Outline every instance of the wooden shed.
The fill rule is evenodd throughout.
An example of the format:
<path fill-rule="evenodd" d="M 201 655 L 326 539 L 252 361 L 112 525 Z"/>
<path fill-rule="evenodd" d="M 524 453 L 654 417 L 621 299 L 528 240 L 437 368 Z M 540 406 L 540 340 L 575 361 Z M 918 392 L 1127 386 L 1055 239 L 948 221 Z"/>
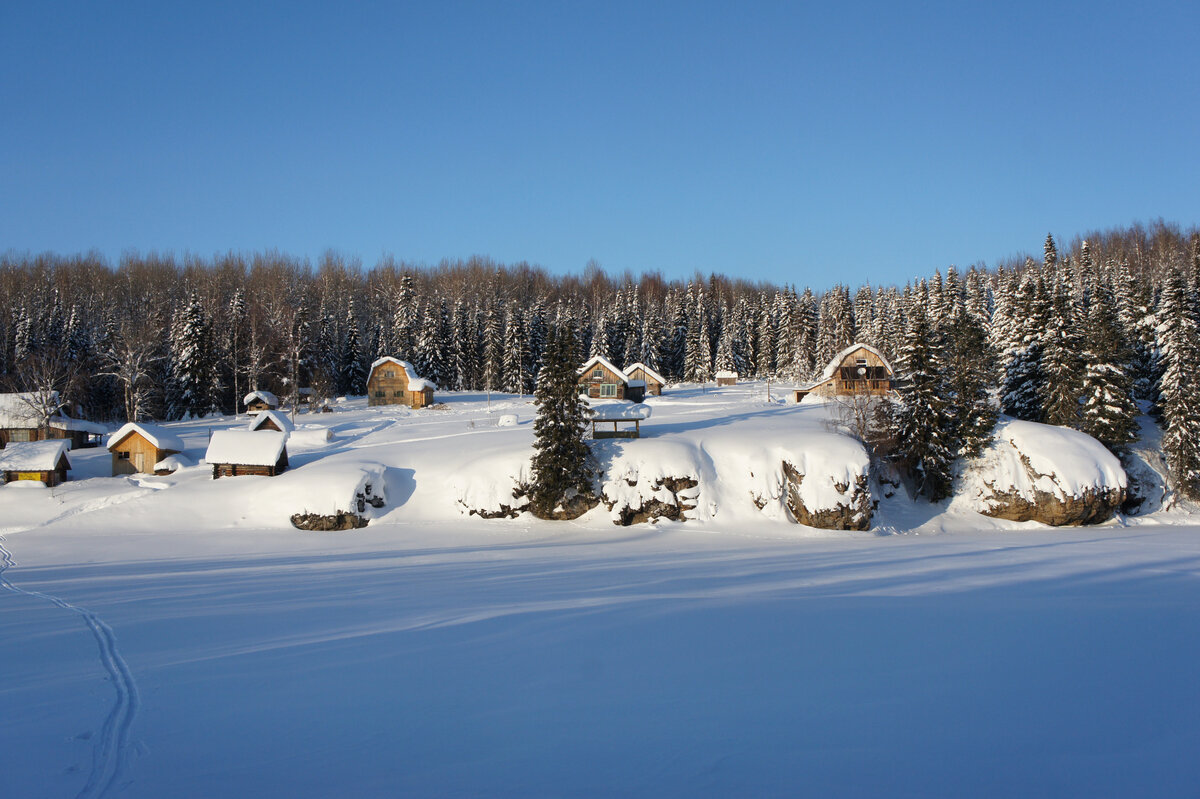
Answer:
<path fill-rule="evenodd" d="M 640 362 L 636 362 L 623 370 L 630 380 L 642 380 L 645 385 L 645 390 L 648 395 L 660 396 L 666 381 L 661 374 Z"/>
<path fill-rule="evenodd" d="M 590 398 L 603 399 L 624 399 L 640 403 L 644 398 L 646 387 L 644 380 L 631 380 L 627 374 L 602 356 L 597 355 L 588 360 L 578 371 L 578 379 L 579 391 Z"/>
<path fill-rule="evenodd" d="M 254 431 L 258 430 L 282 432 L 290 435 L 295 429 L 295 425 L 287 415 L 278 411 L 269 410 L 258 413 L 249 423 L 248 430 Z"/>
<path fill-rule="evenodd" d="M 167 474 L 175 470 L 167 465 L 160 465 L 164 460 L 183 451 L 185 445 L 177 435 L 160 427 L 136 423 L 127 423 L 110 437 L 108 447 L 112 457 L 112 475 L 147 473 Z"/>
<path fill-rule="evenodd" d="M 798 403 L 809 394 L 825 397 L 860 395 L 883 396 L 894 388 L 894 371 L 884 356 L 875 348 L 866 344 L 854 343 L 832 358 L 817 381 L 796 389 L 795 398 Z"/>
<path fill-rule="evenodd" d="M 277 397 L 274 393 L 268 391 L 255 389 L 245 396 L 243 402 L 246 408 L 246 412 L 251 415 L 255 415 L 266 410 L 274 410 L 278 408 L 280 403 Z"/>
<path fill-rule="evenodd" d="M 434 403 L 435 384 L 419 376 L 411 363 L 391 356 L 385 356 L 373 362 L 367 383 L 368 406 L 387 405 L 403 405 L 417 409 L 426 407 Z"/>
<path fill-rule="evenodd" d="M 44 406 L 35 392 L 18 392 L 14 393 L 0 393 L 0 449 L 10 442 L 26 442 L 48 440 L 68 440 L 72 448 L 82 448 L 95 445 L 106 430 L 105 426 L 79 419 L 70 418 L 60 408 L 43 424 L 42 414 L 37 409 Z M 49 404 L 57 404 L 57 392 L 53 392 Z"/>
<path fill-rule="evenodd" d="M 212 466 L 213 478 L 250 475 L 265 476 L 276 476 L 288 469 L 287 434 L 275 431 L 224 430 L 213 433 L 204 460 Z"/>
<path fill-rule="evenodd" d="M 71 467 L 67 457 L 69 442 L 64 439 L 29 442 L 12 442 L 0 451 L 0 482 L 8 483 L 18 481 L 38 481 L 49 487 L 53 487 L 67 480 L 67 472 Z"/>
<path fill-rule="evenodd" d="M 726 386 L 731 386 L 736 385 L 738 378 L 738 373 L 733 371 L 725 370 L 720 370 L 715 373 L 715 379 L 717 387 Z"/>

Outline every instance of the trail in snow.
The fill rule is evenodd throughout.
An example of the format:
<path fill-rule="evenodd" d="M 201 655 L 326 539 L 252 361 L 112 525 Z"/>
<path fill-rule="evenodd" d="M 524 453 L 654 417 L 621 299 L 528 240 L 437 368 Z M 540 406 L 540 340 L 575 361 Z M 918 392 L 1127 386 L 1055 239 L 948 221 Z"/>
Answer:
<path fill-rule="evenodd" d="M 17 565 L 11 553 L 3 544 L 4 538 L 0 535 L 0 587 L 14 593 L 44 600 L 81 616 L 96 640 L 102 664 L 107 672 L 116 692 L 116 699 L 104 722 L 93 751 L 93 763 L 89 778 L 75 799 L 98 799 L 106 795 L 126 770 L 130 751 L 131 727 L 139 706 L 137 685 L 128 666 L 119 652 L 114 634 L 109 626 L 94 613 L 55 596 L 18 587 L 7 578 L 6 572 Z"/>

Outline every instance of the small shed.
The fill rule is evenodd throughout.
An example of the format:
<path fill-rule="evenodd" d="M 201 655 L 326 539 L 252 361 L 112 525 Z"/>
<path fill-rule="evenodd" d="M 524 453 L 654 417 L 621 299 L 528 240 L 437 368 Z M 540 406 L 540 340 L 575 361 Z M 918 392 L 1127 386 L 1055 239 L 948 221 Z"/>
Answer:
<path fill-rule="evenodd" d="M 175 470 L 168 468 L 159 469 L 160 463 L 184 450 L 184 444 L 179 436 L 161 427 L 131 422 L 123 426 L 109 438 L 108 449 L 112 456 L 112 475 L 147 473 L 168 473 Z"/>
<path fill-rule="evenodd" d="M 640 362 L 636 362 L 623 370 L 630 380 L 644 380 L 646 394 L 660 396 L 666 381 L 661 374 Z"/>
<path fill-rule="evenodd" d="M 387 405 L 403 405 L 416 409 L 423 408 L 433 404 L 436 384 L 419 376 L 415 368 L 409 362 L 389 356 L 385 356 L 373 362 L 367 382 L 368 406 Z"/>
<path fill-rule="evenodd" d="M 649 418 L 652 410 L 650 406 L 628 402 L 615 401 L 617 402 L 602 402 L 590 404 L 589 411 L 593 439 L 620 438 L 640 438 L 640 422 Z"/>
<path fill-rule="evenodd" d="M 277 409 L 280 404 L 279 400 L 275 394 L 268 391 L 257 389 L 247 394 L 243 400 L 247 413 L 251 415 L 255 415 L 263 411 Z"/>
<path fill-rule="evenodd" d="M 591 357 L 578 371 L 579 392 L 593 399 L 620 399 L 640 402 L 644 399 L 646 384 L 641 380 L 631 382 L 630 377 L 623 371 L 602 356 L 598 355 Z"/>
<path fill-rule="evenodd" d="M 49 487 L 53 487 L 67 480 L 67 472 L 71 467 L 67 457 L 69 442 L 64 439 L 30 442 L 10 442 L 0 453 L 0 482 L 31 481 L 39 481 Z"/>
<path fill-rule="evenodd" d="M 714 373 L 717 387 L 726 386 L 731 386 L 736 385 L 738 378 L 738 373 L 730 370 L 721 370 Z"/>
<path fill-rule="evenodd" d="M 252 431 L 261 430 L 273 431 L 286 433 L 290 435 L 295 429 L 295 425 L 286 414 L 274 410 L 260 411 L 248 424 L 248 430 Z"/>
<path fill-rule="evenodd" d="M 275 476 L 288 469 L 288 459 L 286 445 L 288 437 L 286 433 L 274 431 L 222 430 L 213 433 L 204 460 L 212 466 L 213 478 L 248 475 Z"/>

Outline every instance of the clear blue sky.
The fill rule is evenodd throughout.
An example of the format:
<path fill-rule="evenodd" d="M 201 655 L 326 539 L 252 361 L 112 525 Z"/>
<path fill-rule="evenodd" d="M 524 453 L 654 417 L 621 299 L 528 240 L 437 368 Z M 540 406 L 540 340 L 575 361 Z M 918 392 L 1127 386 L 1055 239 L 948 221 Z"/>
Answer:
<path fill-rule="evenodd" d="M 579 271 L 591 257 L 611 272 L 659 270 L 671 277 L 709 271 L 824 288 L 836 281 L 890 284 L 940 268 L 1038 250 L 1047 231 L 1059 236 L 1159 217 L 1188 226 L 1200 222 L 1200 3 L 625 3 L 557 2 L 287 3 L 2 3 L 0 19 L 0 250 L 75 252 L 96 248 L 115 260 L 126 249 L 200 253 L 271 248 L 316 258 L 329 247 L 372 264 L 385 252 L 416 263 L 483 253 L 505 262 L 528 260 L 557 273 Z"/>

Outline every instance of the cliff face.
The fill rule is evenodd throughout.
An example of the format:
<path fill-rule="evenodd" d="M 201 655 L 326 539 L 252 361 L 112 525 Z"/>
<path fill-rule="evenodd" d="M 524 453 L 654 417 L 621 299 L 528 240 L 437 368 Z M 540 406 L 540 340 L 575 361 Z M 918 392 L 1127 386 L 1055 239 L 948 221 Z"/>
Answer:
<path fill-rule="evenodd" d="M 787 507 L 793 519 L 798 523 L 817 528 L 847 530 L 869 530 L 872 511 L 872 500 L 868 485 L 869 481 L 866 473 L 856 476 L 852 481 L 842 482 L 831 480 L 833 491 L 839 496 L 831 502 L 827 501 L 820 506 L 810 507 L 801 488 L 807 476 L 798 471 L 790 462 L 784 461 L 782 466 L 785 479 L 785 493 Z M 823 475 L 817 475 L 814 479 L 829 478 Z"/>
<path fill-rule="evenodd" d="M 1096 524 L 1110 519 L 1126 499 L 1128 480 L 1119 460 L 1101 444 L 1083 433 L 1065 428 L 1003 418 L 997 426 L 994 443 L 977 459 L 966 466 L 960 491 L 973 502 L 976 510 L 984 515 L 1017 521 L 1035 521 L 1054 526 Z"/>

